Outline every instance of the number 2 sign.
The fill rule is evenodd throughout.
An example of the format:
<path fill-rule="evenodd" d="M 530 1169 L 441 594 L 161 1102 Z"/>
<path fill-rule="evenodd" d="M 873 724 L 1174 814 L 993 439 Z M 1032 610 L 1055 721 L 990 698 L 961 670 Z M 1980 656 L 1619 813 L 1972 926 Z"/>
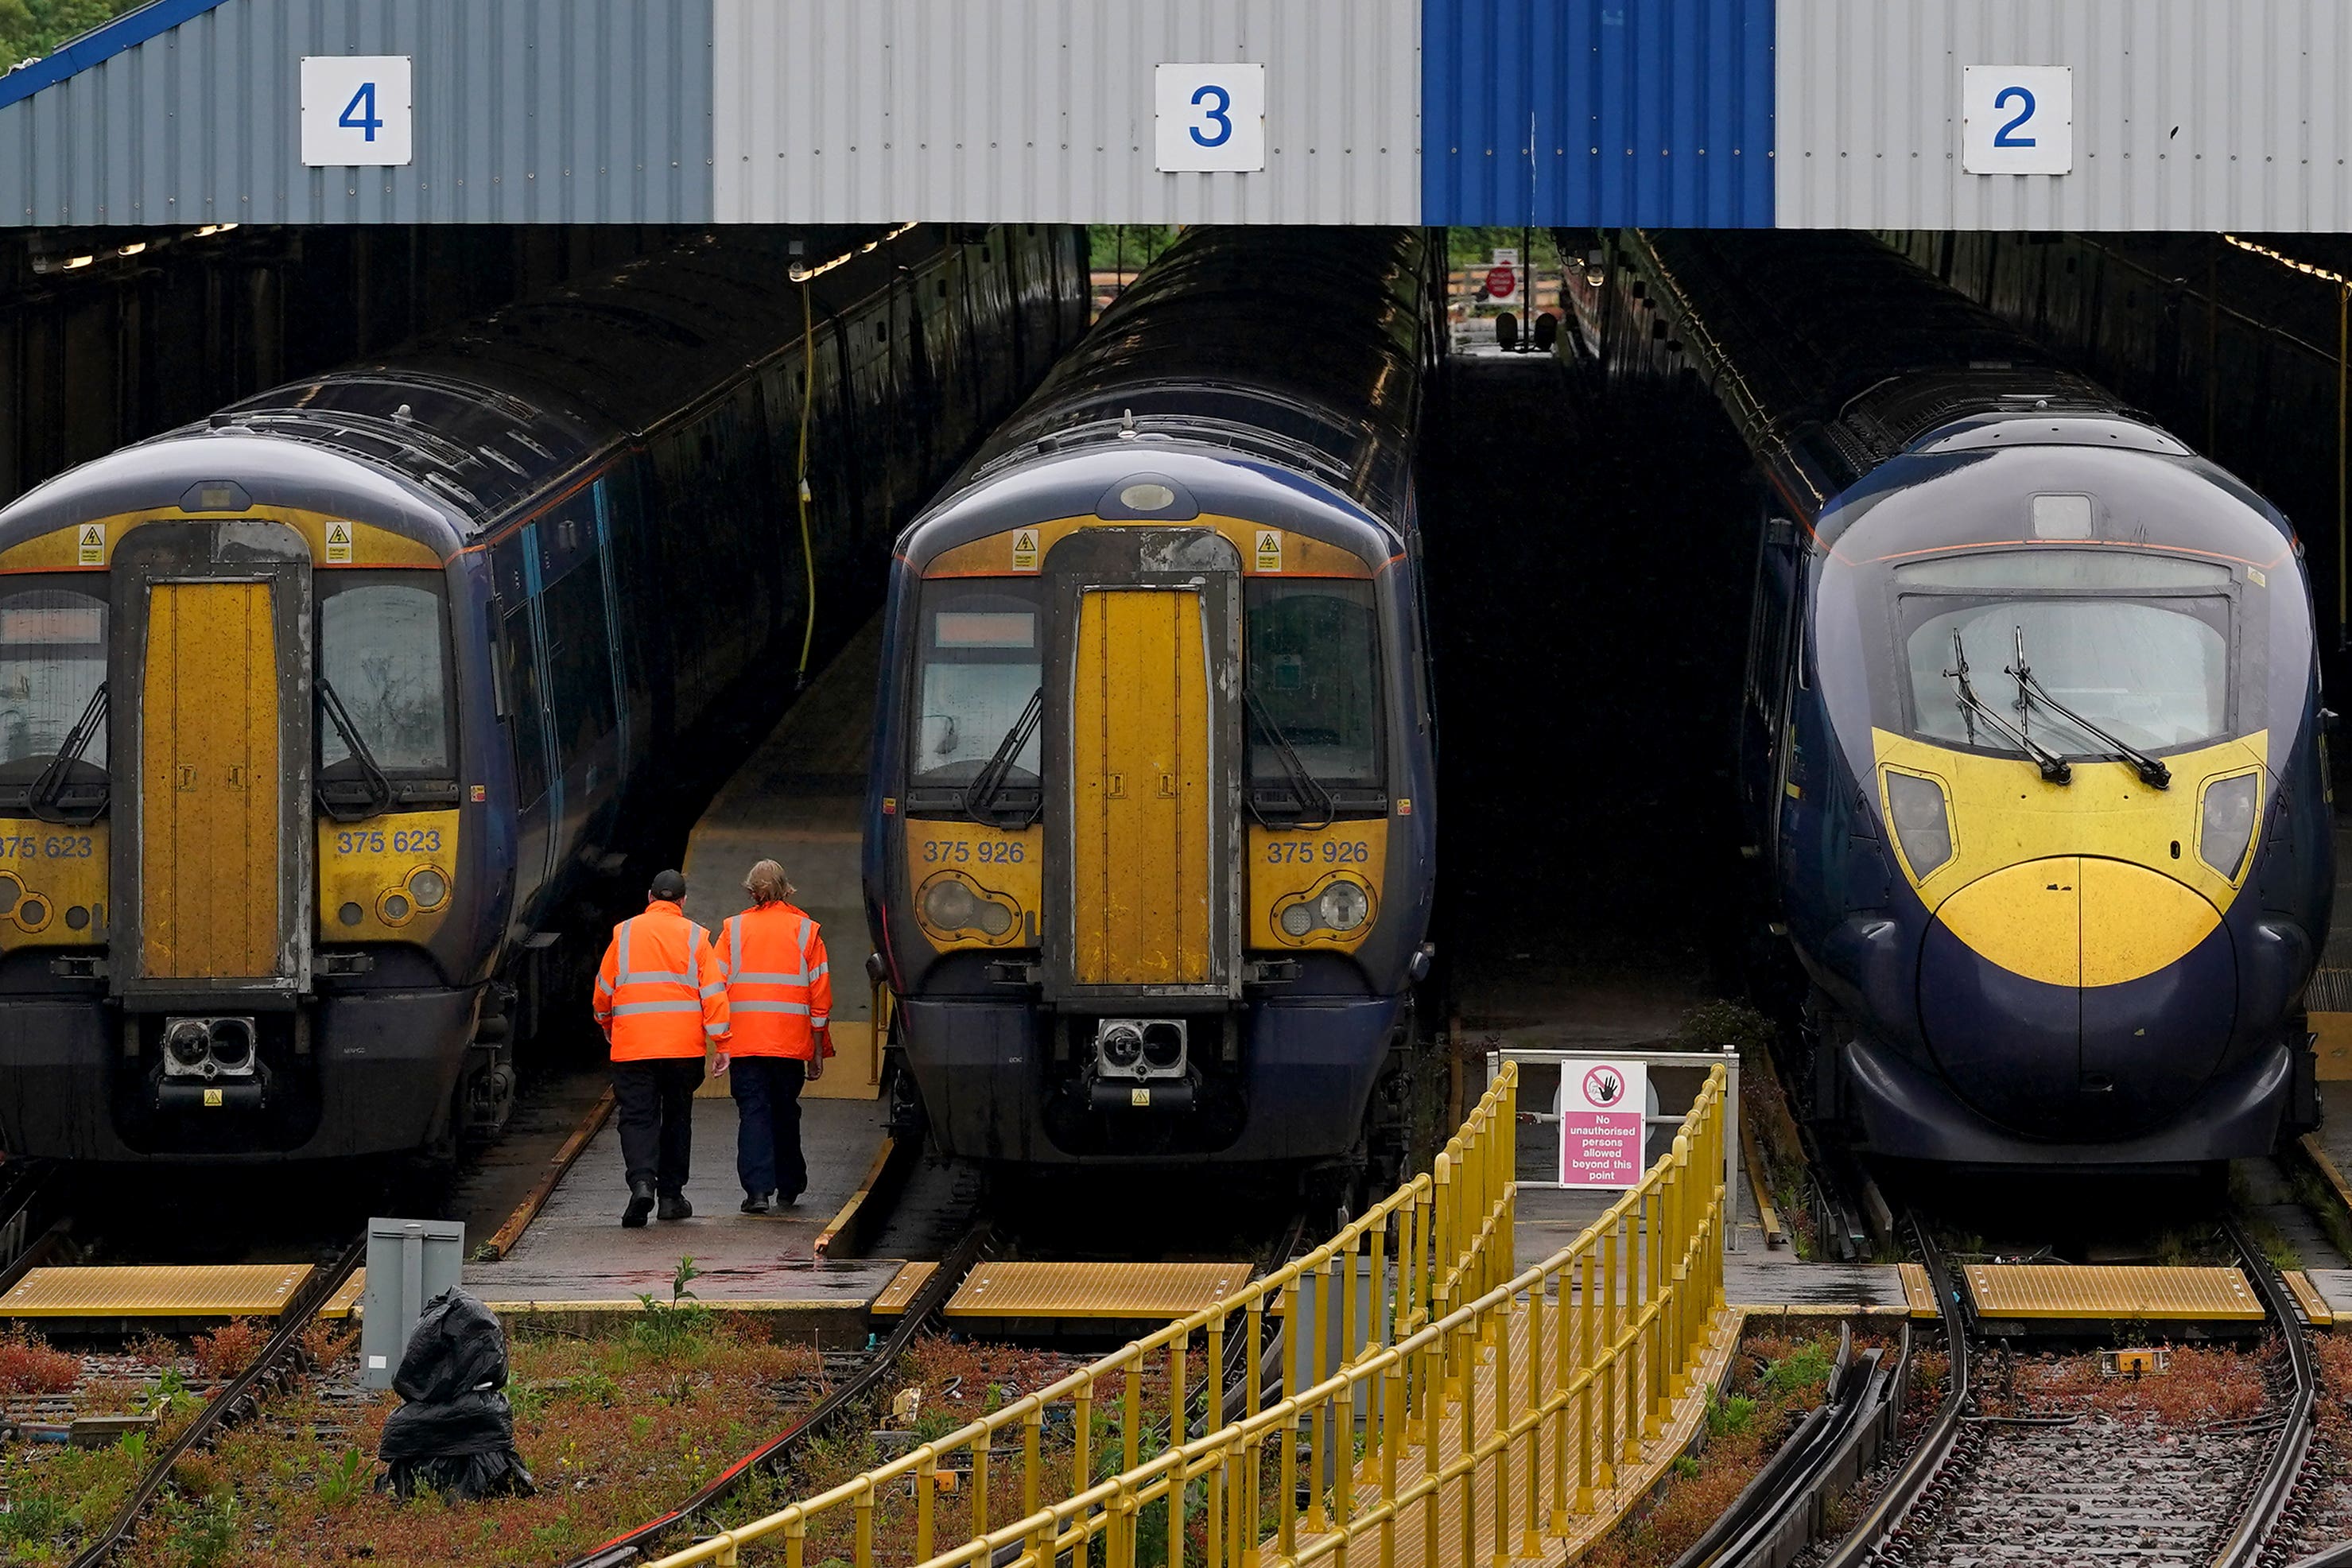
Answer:
<path fill-rule="evenodd" d="M 305 56 L 300 62 L 302 161 L 308 166 L 405 165 L 412 162 L 411 106 L 412 62 L 410 57 Z"/>
<path fill-rule="evenodd" d="M 1971 66 L 1963 68 L 1963 168 L 1970 174 L 2063 174 L 2071 172 L 2073 160 L 2072 69 L 2063 66 Z"/>
<path fill-rule="evenodd" d="M 1155 167 L 1160 171 L 1257 172 L 1265 164 L 1265 82 L 1264 64 L 1160 64 L 1155 67 Z"/>

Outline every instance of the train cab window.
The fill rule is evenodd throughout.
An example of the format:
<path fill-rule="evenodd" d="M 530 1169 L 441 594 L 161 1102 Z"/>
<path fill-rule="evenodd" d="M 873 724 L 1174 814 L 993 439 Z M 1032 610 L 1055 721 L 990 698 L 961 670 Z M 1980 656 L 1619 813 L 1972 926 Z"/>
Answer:
<path fill-rule="evenodd" d="M 1285 745 L 1309 774 L 1346 805 L 1345 792 L 1378 792 L 1382 786 L 1378 635 L 1371 584 L 1363 582 L 1256 577 L 1246 584 L 1244 629 L 1247 689 L 1255 712 L 1249 730 L 1248 768 L 1251 785 L 1281 785 L 1289 774 Z"/>
<path fill-rule="evenodd" d="M 919 797 L 926 787 L 963 792 L 990 763 L 1026 716 L 1042 680 L 1043 624 L 1035 580 L 983 579 L 929 582 L 923 589 L 919 633 L 920 673 L 909 767 L 909 790 Z M 1011 789 L 1034 791 L 1041 784 L 1040 727 L 1032 721 L 1008 760 L 1002 782 Z"/>
<path fill-rule="evenodd" d="M 23 806 L 30 786 L 51 768 L 62 747 L 75 750 L 70 779 L 57 778 L 57 784 L 103 784 L 107 757 L 107 733 L 98 696 L 106 683 L 109 607 L 105 597 L 77 587 L 41 584 L 37 579 L 19 579 L 0 595 L 0 805 Z"/>
<path fill-rule="evenodd" d="M 380 573 L 322 573 L 319 574 L 318 658 L 323 710 L 331 693 L 341 712 L 322 711 L 317 729 L 320 788 L 364 778 L 369 762 L 391 778 L 454 780 L 453 728 L 445 605 L 437 574 Z"/>
<path fill-rule="evenodd" d="M 2226 565 L 2137 552 L 2039 550 L 1919 563 L 1895 570 L 1916 732 L 1933 740 L 2008 752 L 2016 744 L 1960 700 L 1956 672 L 1964 659 L 1973 694 L 2001 719 L 2016 724 L 2021 683 L 2014 673 L 2021 653 L 2032 679 L 2021 725 L 2031 737 L 2066 757 L 2097 757 L 2113 751 L 2113 744 L 2057 711 L 2062 707 L 2129 747 L 2156 752 L 2205 743 L 2229 732 L 2231 574 Z"/>

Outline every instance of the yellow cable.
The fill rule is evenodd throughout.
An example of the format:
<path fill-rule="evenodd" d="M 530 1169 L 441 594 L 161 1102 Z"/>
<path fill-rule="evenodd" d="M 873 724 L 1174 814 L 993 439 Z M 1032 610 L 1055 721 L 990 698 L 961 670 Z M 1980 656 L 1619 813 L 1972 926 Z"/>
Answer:
<path fill-rule="evenodd" d="M 802 288 L 803 309 L 803 393 L 800 415 L 797 494 L 799 522 L 803 552 L 806 593 L 803 641 L 796 674 L 796 686 L 805 684 L 813 644 L 816 590 L 809 518 L 811 490 L 808 479 L 809 433 L 814 388 L 815 346 L 813 334 L 813 316 L 809 282 L 803 278 Z"/>

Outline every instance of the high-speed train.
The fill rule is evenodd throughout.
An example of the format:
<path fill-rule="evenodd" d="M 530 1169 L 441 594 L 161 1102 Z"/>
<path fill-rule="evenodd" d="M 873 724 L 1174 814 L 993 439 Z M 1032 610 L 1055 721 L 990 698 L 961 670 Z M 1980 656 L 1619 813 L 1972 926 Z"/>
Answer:
<path fill-rule="evenodd" d="M 1613 371 L 1696 374 L 1729 410 L 1767 481 L 1740 743 L 1749 848 L 1768 875 L 1774 914 L 1811 984 L 1798 1099 L 1871 1152 L 1963 1164 L 2147 1167 L 2256 1156 L 2315 1119 L 2315 1060 L 2301 1000 L 2330 919 L 2334 848 L 2310 590 L 2294 529 L 2258 494 L 1867 236 L 1623 232 L 1607 241 L 1579 317 Z"/>
<path fill-rule="evenodd" d="M 8 1154 L 83 1159 L 278 1159 L 450 1150 L 458 1130 L 499 1123 L 512 1100 L 514 1043 L 561 1012 L 580 1019 L 607 921 L 641 900 L 649 801 L 717 716 L 788 685 L 813 613 L 845 633 L 881 588 L 890 535 L 1083 329 L 1084 261 L 1070 230 L 1000 228 L 953 239 L 937 232 L 705 235 L 401 354 L 284 386 L 58 477 L 0 510 L 0 1140 Z"/>
<path fill-rule="evenodd" d="M 899 541 L 887 604 L 866 833 L 865 889 L 880 969 L 898 998 L 895 1035 L 940 1150 L 1012 1165 L 1129 1161 L 1370 1165 L 1393 1156 L 1398 1069 L 1413 1048 L 1409 993 L 1423 971 L 1433 869 L 1433 736 L 1412 464 L 1422 393 L 1439 342 L 1433 250 L 1412 231 L 1192 232 L 1153 265 Z M 1275 276 L 1315 279 L 1311 310 L 1265 287 Z"/>

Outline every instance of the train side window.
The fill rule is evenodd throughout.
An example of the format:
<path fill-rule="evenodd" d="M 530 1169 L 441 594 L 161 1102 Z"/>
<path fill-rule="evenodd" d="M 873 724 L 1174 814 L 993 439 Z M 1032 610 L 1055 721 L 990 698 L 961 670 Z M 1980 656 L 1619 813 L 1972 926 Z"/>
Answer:
<path fill-rule="evenodd" d="M 373 760 L 387 773 L 447 778 L 454 776 L 448 647 L 444 601 L 436 574 L 321 573 L 318 612 L 318 667 Z M 360 773 L 362 770 L 340 726 L 323 721 L 317 730 L 320 782 Z"/>
<path fill-rule="evenodd" d="M 530 605 L 526 602 L 507 612 L 500 645 L 506 670 L 506 686 L 515 712 L 512 727 L 519 805 L 527 808 L 546 795 L 549 777 L 541 692 L 538 676 Z"/>
<path fill-rule="evenodd" d="M 49 763 L 106 679 L 109 609 L 106 598 L 73 588 L 42 585 L 20 578 L 0 599 L 0 782 L 28 784 Z M 107 731 L 101 723 L 89 736 L 79 761 L 93 770 L 103 770 L 107 760 Z"/>
<path fill-rule="evenodd" d="M 1037 692 L 1042 678 L 1043 631 L 1036 581 L 1031 579 L 937 580 L 924 585 L 919 636 L 921 669 L 909 770 L 910 785 L 966 786 L 988 763 Z M 1039 734 L 1034 729 L 1012 762 L 1007 783 L 1034 788 L 1041 778 Z"/>
<path fill-rule="evenodd" d="M 1311 775 L 1327 785 L 1377 790 L 1382 781 L 1379 642 L 1371 584 L 1353 581 L 1255 577 L 1246 584 L 1244 628 L 1246 679 L 1249 693 Z M 1279 782 L 1286 776 L 1284 757 L 1261 725 L 1250 725 L 1248 769 L 1252 781 Z"/>
<path fill-rule="evenodd" d="M 611 649 L 604 611 L 602 555 L 587 558 L 541 592 L 541 605 L 548 642 L 548 678 L 558 751 L 567 765 L 616 729 Z"/>

